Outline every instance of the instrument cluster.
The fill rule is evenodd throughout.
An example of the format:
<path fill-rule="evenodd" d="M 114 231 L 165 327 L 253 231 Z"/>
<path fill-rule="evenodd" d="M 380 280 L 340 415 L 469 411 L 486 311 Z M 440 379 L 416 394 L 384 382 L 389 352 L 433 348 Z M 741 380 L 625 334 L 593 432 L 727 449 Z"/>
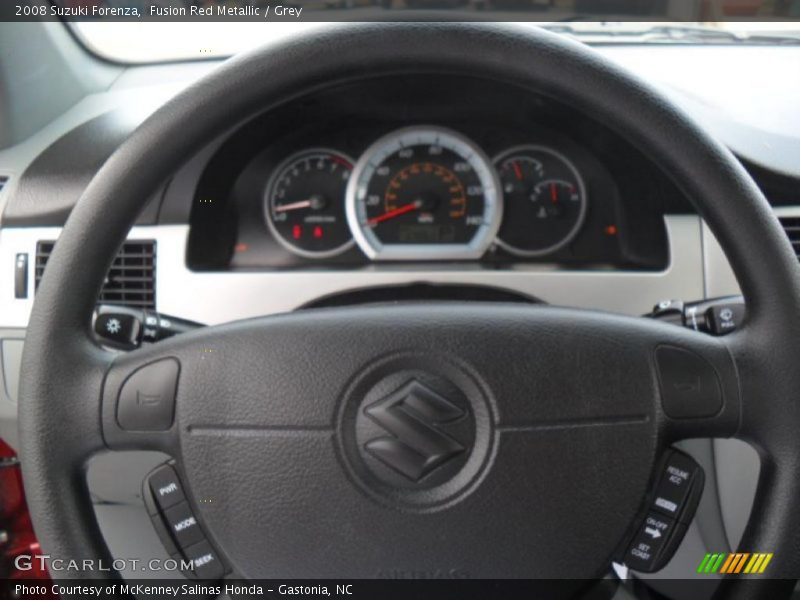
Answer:
<path fill-rule="evenodd" d="M 576 163 L 561 150 L 532 141 L 502 149 L 492 157 L 466 135 L 454 129 L 437 126 L 413 126 L 396 129 L 376 139 L 357 159 L 333 147 L 309 147 L 290 154 L 274 169 L 265 188 L 263 204 L 267 227 L 277 242 L 294 255 L 308 259 L 325 259 L 339 256 L 356 246 L 372 261 L 480 260 L 490 249 L 501 248 L 510 255 L 523 258 L 548 256 L 567 246 L 581 231 L 589 206 L 587 187 Z"/>

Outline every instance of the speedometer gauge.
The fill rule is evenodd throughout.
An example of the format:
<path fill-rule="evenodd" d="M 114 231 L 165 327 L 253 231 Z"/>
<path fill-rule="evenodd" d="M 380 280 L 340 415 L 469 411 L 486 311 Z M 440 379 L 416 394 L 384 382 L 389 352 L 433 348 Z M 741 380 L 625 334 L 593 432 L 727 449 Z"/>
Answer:
<path fill-rule="evenodd" d="M 346 187 L 353 167 L 351 159 L 342 153 L 322 148 L 315 148 L 302 151 L 289 157 L 276 170 L 268 185 L 265 200 L 265 210 L 268 227 L 278 242 L 295 254 L 309 258 L 322 258 L 336 256 L 352 246 L 353 240 L 346 220 L 344 202 Z"/>
<path fill-rule="evenodd" d="M 574 239 L 583 223 L 587 208 L 586 190 L 582 177 L 573 163 L 560 153 L 549 148 L 531 145 L 512 148 L 497 156 L 495 163 L 503 186 L 505 218 L 498 234 L 498 244 L 512 254 L 527 257 L 541 256 L 558 250 Z"/>
<path fill-rule="evenodd" d="M 501 193 L 497 176 L 488 159 L 478 147 L 457 132 L 435 127 L 413 127 L 400 130 L 381 138 L 366 151 L 355 167 L 347 189 L 347 218 L 357 243 L 369 257 L 378 260 L 478 259 L 493 240 L 500 223 L 502 208 Z"/>

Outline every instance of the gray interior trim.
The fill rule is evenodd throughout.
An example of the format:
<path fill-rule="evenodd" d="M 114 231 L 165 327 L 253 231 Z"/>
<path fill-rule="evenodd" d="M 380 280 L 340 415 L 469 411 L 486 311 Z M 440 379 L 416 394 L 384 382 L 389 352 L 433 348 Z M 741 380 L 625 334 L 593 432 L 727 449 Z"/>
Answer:
<path fill-rule="evenodd" d="M 8 337 L 6 338 L 0 338 L 0 355 L 2 358 L 2 370 L 5 398 L 9 400 L 13 403 L 17 403 L 18 391 L 18 375 L 20 371 L 22 360 L 22 350 L 24 343 L 24 338 L 20 337 Z"/>
<path fill-rule="evenodd" d="M 16 183 L 13 201 L 7 203 L 2 215 L 3 225 L 10 227 L 45 226 L 60 226 L 64 224 L 72 209 L 95 174 L 107 159 L 128 136 L 135 125 L 125 108 L 103 113 L 73 128 L 48 147 L 31 162 Z M 155 224 L 163 189 L 158 189 L 139 216 L 137 222 L 141 224 Z"/>
<path fill-rule="evenodd" d="M 758 454 L 752 447 L 741 441 L 728 439 L 717 439 L 712 441 L 721 516 L 730 547 L 735 548 L 739 542 L 752 509 L 760 468 L 760 460 Z M 740 289 L 727 260 L 718 242 L 707 226 L 703 223 L 703 238 L 706 297 L 714 297 L 741 293 Z M 800 206 L 774 208 L 775 213 L 779 216 L 800 216 Z"/>
<path fill-rule="evenodd" d="M 709 298 L 730 295 L 737 295 L 741 293 L 739 286 L 729 263 L 718 241 L 707 225 L 703 222 L 702 227 L 703 261 L 705 276 L 705 297 Z"/>
<path fill-rule="evenodd" d="M 16 394 L 18 387 L 21 362 L 21 348 L 25 333 L 25 329 L 0 329 L 0 438 L 12 447 L 17 449 L 17 413 Z"/>
<path fill-rule="evenodd" d="M 16 145 L 5 148 L 0 142 L 0 173 L 12 177 L 0 196 L 0 226 L 5 205 L 15 193 L 20 177 L 32 162 L 57 140 L 80 125 L 105 113 L 115 110 L 117 123 L 124 123 L 130 132 L 157 108 L 182 89 L 214 67 L 217 63 L 201 63 L 197 65 L 170 66 L 143 68 L 129 77 L 121 77 L 110 90 L 77 96 L 49 121 L 30 132 L 24 140 L 15 140 Z M 4 101 L 2 83 L 0 83 L 0 124 L 4 119 Z M 5 67 L 5 62 L 0 59 L 0 71 Z M 50 23 L 46 25 L 62 27 L 56 23 Z M 0 43 L 4 39 L 0 33 Z"/>
<path fill-rule="evenodd" d="M 128 239 L 156 239 L 159 249 L 157 259 L 157 309 L 161 312 L 207 324 L 216 324 L 241 319 L 291 311 L 320 297 L 362 287 L 425 282 L 487 285 L 520 292 L 554 305 L 601 310 L 632 315 L 644 314 L 663 298 L 700 298 L 703 293 L 700 221 L 697 216 L 667 216 L 665 220 L 671 251 L 671 261 L 667 269 L 659 272 L 619 271 L 569 271 L 546 265 L 514 270 L 487 270 L 474 267 L 398 266 L 375 266 L 353 271 L 193 272 L 186 267 L 184 259 L 189 227 L 184 225 L 133 227 Z M 27 251 L 32 259 L 35 255 L 36 242 L 41 239 L 57 239 L 60 228 L 5 228 L 0 231 L 0 280 L 11 282 L 14 254 Z M 32 287 L 28 299 L 17 300 L 8 295 L 0 296 L 0 326 L 25 327 L 33 304 Z M 29 280 L 33 282 L 34 260 L 29 260 Z"/>
<path fill-rule="evenodd" d="M 720 510 L 728 540 L 732 548 L 736 548 L 742 538 L 744 530 L 752 511 L 761 464 L 757 452 L 749 445 L 738 440 L 728 439 L 713 440 L 714 455 L 720 502 Z"/>
<path fill-rule="evenodd" d="M 0 148 L 8 147 L 26 138 L 63 113 L 87 94 L 107 89 L 122 72 L 122 68 L 97 60 L 82 49 L 60 22 L 8 22 L 0 24 L 0 77 Z"/>

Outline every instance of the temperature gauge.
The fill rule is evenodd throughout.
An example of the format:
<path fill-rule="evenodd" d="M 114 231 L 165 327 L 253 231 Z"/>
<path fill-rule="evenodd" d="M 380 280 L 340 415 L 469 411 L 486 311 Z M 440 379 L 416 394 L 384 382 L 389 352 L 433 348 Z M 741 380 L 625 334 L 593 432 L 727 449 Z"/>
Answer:
<path fill-rule="evenodd" d="M 497 157 L 494 162 L 499 174 L 503 191 L 505 216 L 498 234 L 497 243 L 509 252 L 519 256 L 533 257 L 549 254 L 561 248 L 574 239 L 583 223 L 586 214 L 587 204 L 585 185 L 576 167 L 563 155 L 549 148 L 538 146 L 520 146 L 508 150 Z"/>

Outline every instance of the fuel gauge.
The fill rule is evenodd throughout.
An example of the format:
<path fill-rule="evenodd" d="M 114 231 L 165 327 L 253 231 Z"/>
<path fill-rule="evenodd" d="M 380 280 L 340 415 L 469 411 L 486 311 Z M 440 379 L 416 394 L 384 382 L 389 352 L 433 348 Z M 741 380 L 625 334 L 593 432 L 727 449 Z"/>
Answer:
<path fill-rule="evenodd" d="M 554 252 L 572 241 L 579 231 L 585 218 L 587 203 L 585 185 L 576 167 L 564 155 L 550 148 L 530 145 L 512 148 L 499 155 L 494 162 L 500 178 L 504 196 L 504 217 L 498 234 L 497 243 L 512 254 L 528 257 L 542 256 Z"/>

